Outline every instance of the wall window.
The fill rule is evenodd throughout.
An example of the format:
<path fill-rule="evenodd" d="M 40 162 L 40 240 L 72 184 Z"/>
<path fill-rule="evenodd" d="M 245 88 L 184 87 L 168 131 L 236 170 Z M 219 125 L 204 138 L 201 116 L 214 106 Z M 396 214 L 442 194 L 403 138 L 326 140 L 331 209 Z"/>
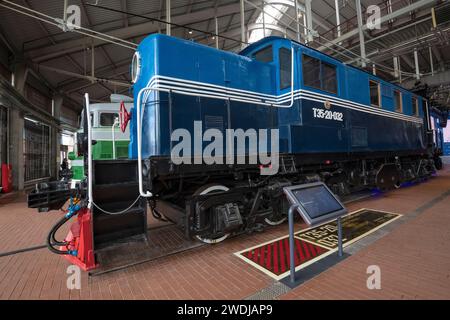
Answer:
<path fill-rule="evenodd" d="M 371 105 L 380 107 L 380 86 L 378 82 L 371 80 L 369 80 L 370 96 L 370 101 Z"/>
<path fill-rule="evenodd" d="M 330 64 L 321 61 L 321 60 L 311 57 L 307 55 L 303 55 L 302 62 L 303 69 L 303 73 L 304 85 L 322 90 L 333 93 L 337 93 L 337 80 L 336 67 Z"/>
<path fill-rule="evenodd" d="M 402 100 L 402 95 L 400 91 L 398 90 L 394 90 L 394 97 L 395 111 L 397 112 L 401 112 L 403 111 Z"/>
<path fill-rule="evenodd" d="M 50 128 L 46 125 L 42 124 L 37 121 L 25 118 L 24 125 L 24 151 L 23 155 L 24 159 L 24 178 L 25 182 L 48 177 L 50 176 Z"/>
<path fill-rule="evenodd" d="M 418 99 L 416 97 L 412 97 L 412 114 L 416 116 L 420 115 L 419 114 L 419 112 Z"/>
<path fill-rule="evenodd" d="M 280 89 L 284 89 L 290 87 L 291 85 L 291 50 L 290 50 L 286 48 L 280 48 L 279 51 L 279 56 L 280 78 Z"/>
<path fill-rule="evenodd" d="M 273 53 L 272 46 L 268 46 L 260 50 L 253 54 L 254 59 L 261 62 L 268 63 L 273 61 Z"/>
<path fill-rule="evenodd" d="M 100 121 L 100 126 L 104 126 L 111 127 L 114 123 L 115 118 L 117 118 L 119 117 L 117 113 L 101 113 L 99 123 Z"/>

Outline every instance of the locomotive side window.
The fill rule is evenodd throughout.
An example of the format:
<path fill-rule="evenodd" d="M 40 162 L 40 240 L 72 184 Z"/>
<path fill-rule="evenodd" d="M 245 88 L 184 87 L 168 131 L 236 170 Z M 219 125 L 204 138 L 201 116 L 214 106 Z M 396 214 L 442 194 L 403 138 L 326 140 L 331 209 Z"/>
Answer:
<path fill-rule="evenodd" d="M 280 88 L 281 90 L 287 88 L 291 86 L 291 51 L 286 48 L 280 48 L 279 51 L 279 57 L 280 79 Z"/>
<path fill-rule="evenodd" d="M 268 46 L 260 50 L 253 54 L 254 59 L 261 62 L 268 63 L 272 62 L 273 60 L 273 53 L 272 46 Z"/>
<path fill-rule="evenodd" d="M 412 97 L 412 109 L 413 115 L 417 116 L 419 115 L 419 111 L 418 100 L 416 97 Z"/>
<path fill-rule="evenodd" d="M 322 62 L 322 89 L 333 93 L 337 93 L 337 84 L 336 71 L 336 67 L 332 65 Z"/>
<path fill-rule="evenodd" d="M 303 72 L 304 84 L 311 87 L 321 89 L 320 72 L 320 60 L 309 56 L 307 55 L 303 55 Z"/>
<path fill-rule="evenodd" d="M 303 55 L 302 63 L 303 67 L 303 77 L 305 86 L 308 86 L 332 93 L 337 93 L 337 75 L 335 66 L 324 62 L 318 59 L 311 57 L 307 55 Z"/>
<path fill-rule="evenodd" d="M 114 123 L 115 118 L 118 118 L 118 114 L 116 113 L 101 113 L 100 116 L 100 126 L 104 126 L 111 127 Z"/>
<path fill-rule="evenodd" d="M 380 86 L 378 82 L 371 80 L 369 80 L 370 96 L 370 101 L 371 105 L 375 106 L 380 107 Z"/>
<path fill-rule="evenodd" d="M 402 104 L 402 95 L 400 91 L 399 90 L 395 90 L 394 92 L 394 96 L 395 110 L 397 112 L 402 112 L 403 109 Z"/>

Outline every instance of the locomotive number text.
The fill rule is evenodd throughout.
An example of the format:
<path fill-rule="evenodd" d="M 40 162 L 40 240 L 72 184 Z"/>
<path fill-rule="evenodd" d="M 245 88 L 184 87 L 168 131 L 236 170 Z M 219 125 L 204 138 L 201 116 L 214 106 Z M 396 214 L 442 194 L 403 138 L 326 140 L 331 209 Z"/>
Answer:
<path fill-rule="evenodd" d="M 313 108 L 313 114 L 314 118 L 337 121 L 343 121 L 343 113 L 329 110 L 326 110 L 318 108 Z"/>

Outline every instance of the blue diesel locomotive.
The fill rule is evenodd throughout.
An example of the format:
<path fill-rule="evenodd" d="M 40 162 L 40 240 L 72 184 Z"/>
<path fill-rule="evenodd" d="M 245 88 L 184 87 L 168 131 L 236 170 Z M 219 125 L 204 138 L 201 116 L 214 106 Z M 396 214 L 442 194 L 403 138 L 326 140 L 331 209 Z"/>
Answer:
<path fill-rule="evenodd" d="M 129 158 L 143 160 L 140 172 L 141 194 L 147 196 L 154 215 L 159 218 L 165 217 L 181 226 L 189 238 L 195 236 L 207 243 L 222 241 L 230 234 L 261 229 L 266 224 L 272 225 L 280 223 L 285 219 L 287 208 L 282 192 L 283 186 L 322 180 L 336 193 L 342 195 L 369 188 L 388 189 L 398 187 L 404 182 L 416 180 L 430 176 L 435 170 L 433 155 L 428 101 L 412 92 L 294 41 L 278 37 L 268 37 L 250 45 L 238 54 L 219 50 L 192 42 L 155 33 L 144 39 L 139 46 L 132 61 L 132 74 L 135 105 L 131 111 Z M 229 164 L 225 161 L 209 164 L 193 159 L 202 155 L 192 146 L 192 161 L 176 165 L 170 157 L 175 143 L 171 135 L 178 129 L 183 128 L 194 135 L 195 122 L 201 122 L 203 129 L 214 128 L 225 134 L 226 129 L 258 130 L 263 129 L 278 130 L 279 167 L 275 175 L 261 175 L 261 167 L 267 164 L 245 162 Z M 242 154 L 249 158 L 248 150 Z"/>

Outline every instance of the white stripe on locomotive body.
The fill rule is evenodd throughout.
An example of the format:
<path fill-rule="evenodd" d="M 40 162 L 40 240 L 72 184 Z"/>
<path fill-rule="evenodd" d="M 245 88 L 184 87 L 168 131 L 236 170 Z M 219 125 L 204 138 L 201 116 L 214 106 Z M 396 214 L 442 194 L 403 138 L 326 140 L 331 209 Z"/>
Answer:
<path fill-rule="evenodd" d="M 232 100 L 268 106 L 286 108 L 289 106 L 282 106 L 291 99 L 291 91 L 278 96 L 220 86 L 216 85 L 188 80 L 156 75 L 149 80 L 147 87 L 171 90 L 173 93 L 177 93 L 194 96 L 195 95 L 210 98 L 215 98 L 225 100 Z M 379 107 L 374 107 L 362 104 L 352 101 L 303 89 L 294 90 L 294 99 L 300 99 L 313 101 L 322 103 L 328 101 L 333 105 L 362 112 L 423 124 L 423 119 L 421 118 L 383 109 Z M 146 103 L 150 92 L 146 92 L 143 99 L 143 103 Z"/>

